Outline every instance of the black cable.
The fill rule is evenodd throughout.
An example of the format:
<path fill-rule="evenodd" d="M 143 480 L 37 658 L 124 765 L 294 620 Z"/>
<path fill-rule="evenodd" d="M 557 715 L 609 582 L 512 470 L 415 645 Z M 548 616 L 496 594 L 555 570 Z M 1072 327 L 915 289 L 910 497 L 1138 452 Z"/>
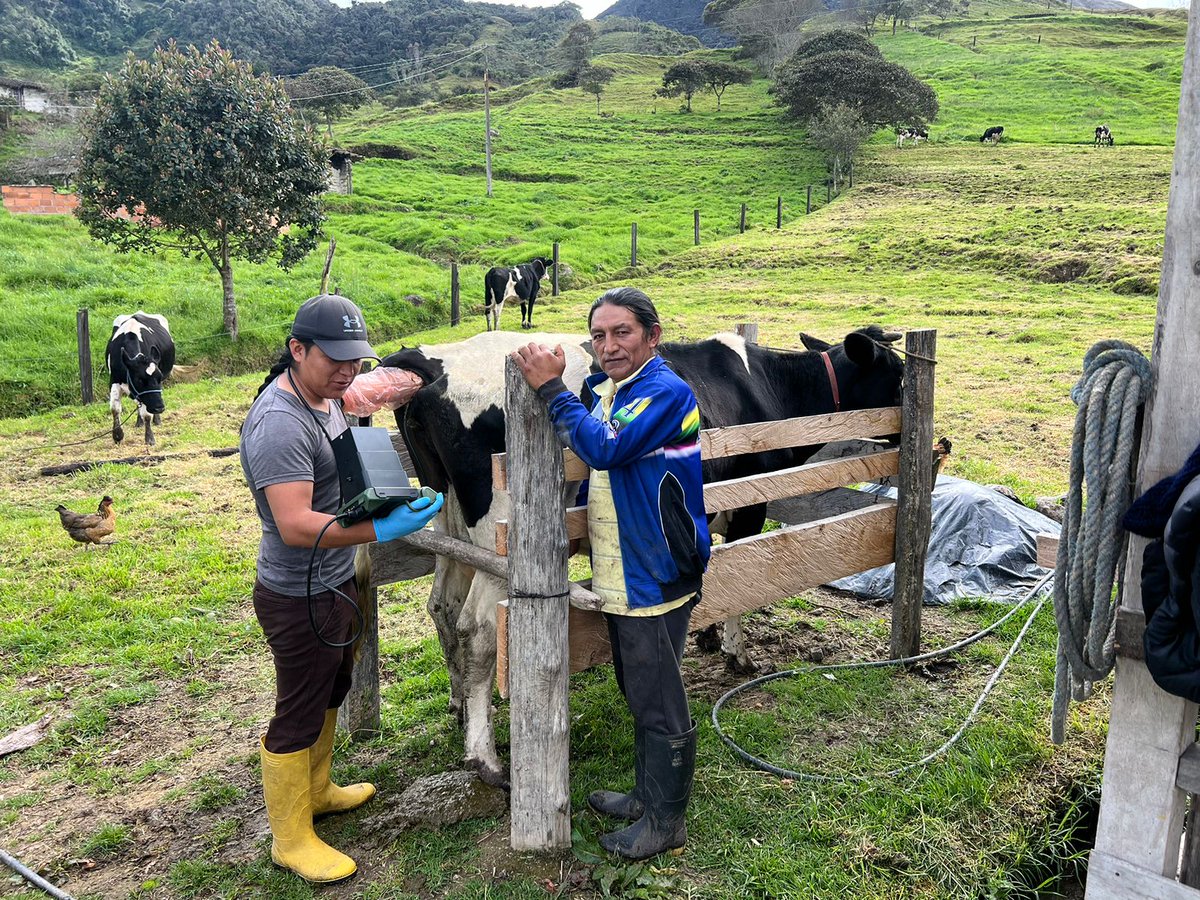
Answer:
<path fill-rule="evenodd" d="M 365 618 L 360 607 L 350 596 L 324 581 L 321 572 L 325 558 L 323 554 L 319 564 L 316 563 L 316 555 L 322 538 L 329 527 L 340 520 L 335 516 L 322 527 L 314 542 L 310 556 L 306 582 L 306 589 L 309 620 L 315 636 L 323 645 L 333 648 L 345 648 L 357 642 L 365 630 L 366 625 Z M 317 565 L 317 581 L 328 591 L 345 600 L 351 607 L 357 620 L 357 629 L 349 639 L 343 642 L 330 641 L 324 637 L 316 620 L 315 604 L 312 589 L 314 565 Z"/>

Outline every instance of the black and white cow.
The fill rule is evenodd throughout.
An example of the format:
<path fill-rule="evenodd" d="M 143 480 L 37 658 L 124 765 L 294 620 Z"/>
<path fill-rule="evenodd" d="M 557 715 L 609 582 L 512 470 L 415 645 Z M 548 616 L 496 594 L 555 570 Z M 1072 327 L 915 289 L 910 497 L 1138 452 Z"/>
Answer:
<path fill-rule="evenodd" d="M 994 126 L 986 129 L 980 140 L 981 143 L 987 142 L 998 143 L 1002 140 L 1004 130 L 1004 126 Z"/>
<path fill-rule="evenodd" d="M 1113 146 L 1113 137 L 1111 131 L 1107 125 L 1100 125 L 1095 128 L 1094 146 Z"/>
<path fill-rule="evenodd" d="M 499 330 L 499 323 L 504 304 L 508 300 L 520 300 L 522 315 L 522 329 L 532 328 L 532 312 L 540 287 L 540 283 L 554 263 L 552 259 L 538 257 L 527 263 L 511 267 L 493 267 L 485 274 L 485 316 L 488 331 Z"/>
<path fill-rule="evenodd" d="M 160 415 L 165 408 L 161 386 L 175 364 L 175 347 L 170 334 L 167 319 L 163 316 L 139 311 L 135 314 L 117 316 L 105 351 L 106 365 L 110 374 L 110 407 L 113 417 L 113 442 L 122 442 L 124 434 L 121 424 L 122 398 L 129 395 L 136 402 L 139 420 L 144 424 L 145 443 L 152 446 L 155 442 L 151 425 L 160 423 Z"/>
<path fill-rule="evenodd" d="M 504 451 L 504 357 L 530 340 L 564 348 L 567 366 L 563 381 L 575 392 L 595 365 L 586 336 L 485 332 L 460 343 L 402 350 L 385 358 L 381 364 L 415 370 L 426 384 L 396 416 L 421 482 L 447 494 L 446 504 L 436 526 L 453 536 L 494 550 L 496 521 L 508 517 L 508 496 L 492 490 L 491 454 Z M 663 357 L 696 392 L 705 428 L 897 404 L 904 365 L 889 347 L 894 337 L 874 326 L 849 334 L 841 344 L 811 351 L 773 351 L 745 343 L 742 338 L 727 334 L 694 344 L 667 343 L 660 347 Z M 497 755 L 491 723 L 492 693 L 496 662 L 495 609 L 506 594 L 506 584 L 499 579 L 439 556 L 429 606 L 450 672 L 450 706 L 464 724 L 466 761 L 489 783 L 502 783 L 507 776 Z M 818 450 L 818 446 L 760 454 L 747 454 L 705 463 L 705 480 L 723 480 L 798 464 Z M 765 504 L 732 512 L 727 523 L 726 541 L 760 532 L 765 518 Z M 577 485 L 566 485 L 563 501 L 567 506 L 576 495 Z"/>
<path fill-rule="evenodd" d="M 906 141 L 911 141 L 914 145 L 923 140 L 928 140 L 928 131 L 922 127 L 902 127 L 897 130 L 897 147 L 901 149 Z"/>

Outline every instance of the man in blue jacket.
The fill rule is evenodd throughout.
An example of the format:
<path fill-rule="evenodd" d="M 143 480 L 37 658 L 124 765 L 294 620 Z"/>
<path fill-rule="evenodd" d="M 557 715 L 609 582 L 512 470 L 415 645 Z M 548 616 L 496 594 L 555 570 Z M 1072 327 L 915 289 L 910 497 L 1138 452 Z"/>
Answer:
<path fill-rule="evenodd" d="M 545 401 L 560 440 L 589 465 L 588 528 L 593 570 L 592 590 L 603 599 L 617 681 L 635 721 L 636 785 L 630 792 L 596 791 L 587 800 L 594 809 L 634 824 L 600 838 L 604 848 L 628 859 L 642 859 L 685 845 L 685 816 L 694 771 L 697 731 L 690 713 L 680 668 L 692 608 L 699 602 L 702 577 L 711 549 L 704 506 L 699 439 L 700 415 L 693 391 L 656 354 L 663 333 L 654 305 L 642 291 L 616 287 L 595 300 L 588 317 L 594 355 L 603 371 L 586 379 L 582 401 L 567 389 L 561 378 L 565 360 L 562 349 L 530 344 L 512 354 L 527 380 Z"/>

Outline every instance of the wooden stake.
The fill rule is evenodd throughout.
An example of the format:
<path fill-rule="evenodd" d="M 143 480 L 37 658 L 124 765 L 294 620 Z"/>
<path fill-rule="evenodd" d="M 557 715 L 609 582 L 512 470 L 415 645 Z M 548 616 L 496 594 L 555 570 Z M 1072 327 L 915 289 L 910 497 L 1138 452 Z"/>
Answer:
<path fill-rule="evenodd" d="M 812 185 L 808 184 L 806 191 L 806 207 L 805 211 L 806 215 L 811 214 L 812 204 Z"/>
<path fill-rule="evenodd" d="M 508 596 L 511 754 L 511 847 L 517 851 L 549 851 L 571 847 L 569 771 L 568 646 L 568 546 L 561 505 L 564 488 L 562 449 L 549 422 L 546 406 L 529 387 L 512 359 L 506 360 L 506 442 L 510 462 L 508 474 L 512 513 Z"/>
<path fill-rule="evenodd" d="M 694 246 L 700 246 L 700 209 L 694 209 Z"/>
<path fill-rule="evenodd" d="M 637 263 L 637 223 L 633 221 L 631 228 L 631 257 L 630 267 L 636 267 Z"/>
<path fill-rule="evenodd" d="M 553 261 L 552 278 L 552 296 L 559 296 L 559 270 L 560 246 L 558 242 L 554 242 L 552 246 L 552 257 Z"/>
<path fill-rule="evenodd" d="M 890 650 L 892 659 L 916 655 L 920 644 L 925 565 L 931 525 L 931 496 L 933 472 L 930 463 L 930 449 L 933 444 L 934 360 L 936 352 L 936 330 L 928 329 L 907 332 L 899 470 L 896 482 L 898 498 L 895 538 L 895 573 Z"/>
<path fill-rule="evenodd" d="M 329 284 L 332 264 L 336 248 L 336 240 L 331 238 L 329 244 L 322 274 L 321 276 L 319 294 L 323 295 L 327 293 Z"/>
<path fill-rule="evenodd" d="M 451 262 L 451 327 L 456 326 L 460 324 L 460 287 L 458 266 L 457 262 Z"/>
<path fill-rule="evenodd" d="M 88 309 L 84 308 L 77 311 L 77 344 L 82 403 L 86 405 L 93 402 L 93 375 L 90 342 L 89 313 Z"/>
<path fill-rule="evenodd" d="M 739 226 L 739 233 L 744 233 L 746 229 L 746 203 L 741 203 Z"/>
<path fill-rule="evenodd" d="M 488 72 L 485 68 L 484 77 L 484 100 L 485 122 L 485 161 L 486 183 L 486 193 L 487 197 L 492 197 L 492 158 L 490 112 L 490 84 Z"/>

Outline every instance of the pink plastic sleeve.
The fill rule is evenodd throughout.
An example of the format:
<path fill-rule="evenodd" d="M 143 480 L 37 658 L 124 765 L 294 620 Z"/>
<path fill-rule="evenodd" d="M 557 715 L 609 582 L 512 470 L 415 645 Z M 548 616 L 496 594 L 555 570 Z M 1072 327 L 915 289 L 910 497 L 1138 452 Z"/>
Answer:
<path fill-rule="evenodd" d="M 371 371 L 357 376 L 343 398 L 344 412 L 358 416 L 371 415 L 383 409 L 394 410 L 406 404 L 424 384 L 416 373 L 405 369 L 388 367 L 377 367 Z"/>

